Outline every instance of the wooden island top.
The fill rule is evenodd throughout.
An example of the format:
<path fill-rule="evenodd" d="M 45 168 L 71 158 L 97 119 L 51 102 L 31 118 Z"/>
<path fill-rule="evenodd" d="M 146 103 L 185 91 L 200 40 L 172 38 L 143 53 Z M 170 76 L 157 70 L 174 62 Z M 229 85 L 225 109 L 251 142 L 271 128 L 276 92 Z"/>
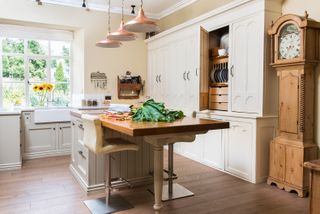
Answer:
<path fill-rule="evenodd" d="M 196 118 L 190 117 L 185 117 L 185 118 L 177 120 L 173 122 L 139 122 L 128 120 L 121 121 L 113 119 L 100 119 L 103 127 L 111 129 L 130 136 L 142 136 L 155 135 L 170 134 L 190 132 L 198 132 L 211 130 L 218 129 L 222 129 L 229 128 L 229 122 L 213 120 Z"/>

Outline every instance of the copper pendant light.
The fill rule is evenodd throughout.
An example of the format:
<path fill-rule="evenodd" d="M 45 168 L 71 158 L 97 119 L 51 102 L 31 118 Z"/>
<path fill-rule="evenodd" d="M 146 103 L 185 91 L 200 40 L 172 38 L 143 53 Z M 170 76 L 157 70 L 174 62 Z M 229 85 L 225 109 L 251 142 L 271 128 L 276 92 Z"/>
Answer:
<path fill-rule="evenodd" d="M 153 32 L 158 31 L 160 30 L 158 25 L 153 21 L 147 18 L 144 13 L 143 6 L 143 1 L 141 0 L 141 7 L 139 11 L 137 17 L 132 20 L 128 22 L 124 25 L 124 29 L 131 32 Z"/>
<path fill-rule="evenodd" d="M 117 48 L 121 46 L 122 44 L 121 42 L 116 40 L 112 40 L 108 39 L 108 36 L 107 37 L 107 38 L 96 43 L 97 48 L 98 47 L 107 48 Z M 109 35 L 111 31 L 110 22 L 110 0 L 108 2 L 109 6 L 108 7 L 108 34 Z"/>
<path fill-rule="evenodd" d="M 122 17 L 119 29 L 115 32 L 109 33 L 107 37 L 108 39 L 122 41 L 131 41 L 136 39 L 136 35 L 133 33 L 129 32 L 124 29 L 124 0 L 122 0 Z"/>

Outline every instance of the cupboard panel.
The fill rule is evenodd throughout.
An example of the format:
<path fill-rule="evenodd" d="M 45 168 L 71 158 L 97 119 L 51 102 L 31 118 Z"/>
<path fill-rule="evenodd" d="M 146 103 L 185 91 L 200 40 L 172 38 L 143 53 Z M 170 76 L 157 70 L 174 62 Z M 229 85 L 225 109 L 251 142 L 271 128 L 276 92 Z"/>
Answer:
<path fill-rule="evenodd" d="M 252 166 L 251 168 L 252 158 L 252 141 L 253 143 L 252 134 L 252 124 L 243 122 L 235 122 L 230 121 L 230 127 L 228 135 L 229 138 L 226 144 L 226 171 L 230 172 L 243 178 L 247 179 L 251 179 L 251 174 Z"/>

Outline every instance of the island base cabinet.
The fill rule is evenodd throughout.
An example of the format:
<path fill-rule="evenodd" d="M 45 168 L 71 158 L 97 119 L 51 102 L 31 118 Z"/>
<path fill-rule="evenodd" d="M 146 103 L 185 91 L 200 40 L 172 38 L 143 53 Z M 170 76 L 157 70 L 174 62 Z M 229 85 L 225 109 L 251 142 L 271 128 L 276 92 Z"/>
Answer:
<path fill-rule="evenodd" d="M 152 146 L 142 141 L 142 138 L 132 138 L 118 133 L 108 129 L 105 129 L 105 134 L 106 138 L 113 137 L 120 137 L 139 145 L 139 149 L 137 152 L 133 151 L 127 151 L 112 153 L 111 156 L 111 169 L 112 167 L 111 176 L 113 181 L 111 186 L 116 187 L 128 186 L 127 181 L 133 186 L 145 185 L 153 183 L 153 155 Z M 71 159 L 70 170 L 83 189 L 88 192 L 104 189 L 105 187 L 104 181 L 105 179 L 105 159 L 108 155 L 97 155 L 87 149 L 84 145 L 83 138 L 84 130 L 81 119 L 77 117 L 72 117 L 71 126 L 72 140 L 71 151 Z M 119 179 L 123 177 L 123 180 Z"/>
<path fill-rule="evenodd" d="M 212 114 L 198 113 L 198 117 L 208 119 L 229 121 L 230 125 L 230 129 L 209 131 L 208 133 L 196 137 L 195 143 L 179 143 L 175 144 L 175 152 L 193 160 L 248 181 L 254 183 L 266 182 L 268 176 L 269 162 L 269 143 L 275 134 L 277 122 L 277 118 L 275 117 L 255 118 L 231 117 Z"/>

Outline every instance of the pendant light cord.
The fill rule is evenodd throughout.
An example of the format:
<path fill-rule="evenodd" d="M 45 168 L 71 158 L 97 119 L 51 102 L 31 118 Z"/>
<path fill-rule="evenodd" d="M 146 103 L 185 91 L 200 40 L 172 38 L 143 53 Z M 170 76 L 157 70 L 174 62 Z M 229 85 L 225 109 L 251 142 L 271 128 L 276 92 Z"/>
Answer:
<path fill-rule="evenodd" d="M 110 0 L 108 2 L 109 6 L 108 7 L 108 31 L 109 35 L 111 32 L 110 19 L 111 19 L 110 14 L 110 4 L 111 6 Z"/>
<path fill-rule="evenodd" d="M 143 8 L 143 0 L 141 0 L 141 8 Z"/>
<path fill-rule="evenodd" d="M 124 0 L 122 0 L 122 19 L 121 17 L 123 23 L 124 19 Z"/>

